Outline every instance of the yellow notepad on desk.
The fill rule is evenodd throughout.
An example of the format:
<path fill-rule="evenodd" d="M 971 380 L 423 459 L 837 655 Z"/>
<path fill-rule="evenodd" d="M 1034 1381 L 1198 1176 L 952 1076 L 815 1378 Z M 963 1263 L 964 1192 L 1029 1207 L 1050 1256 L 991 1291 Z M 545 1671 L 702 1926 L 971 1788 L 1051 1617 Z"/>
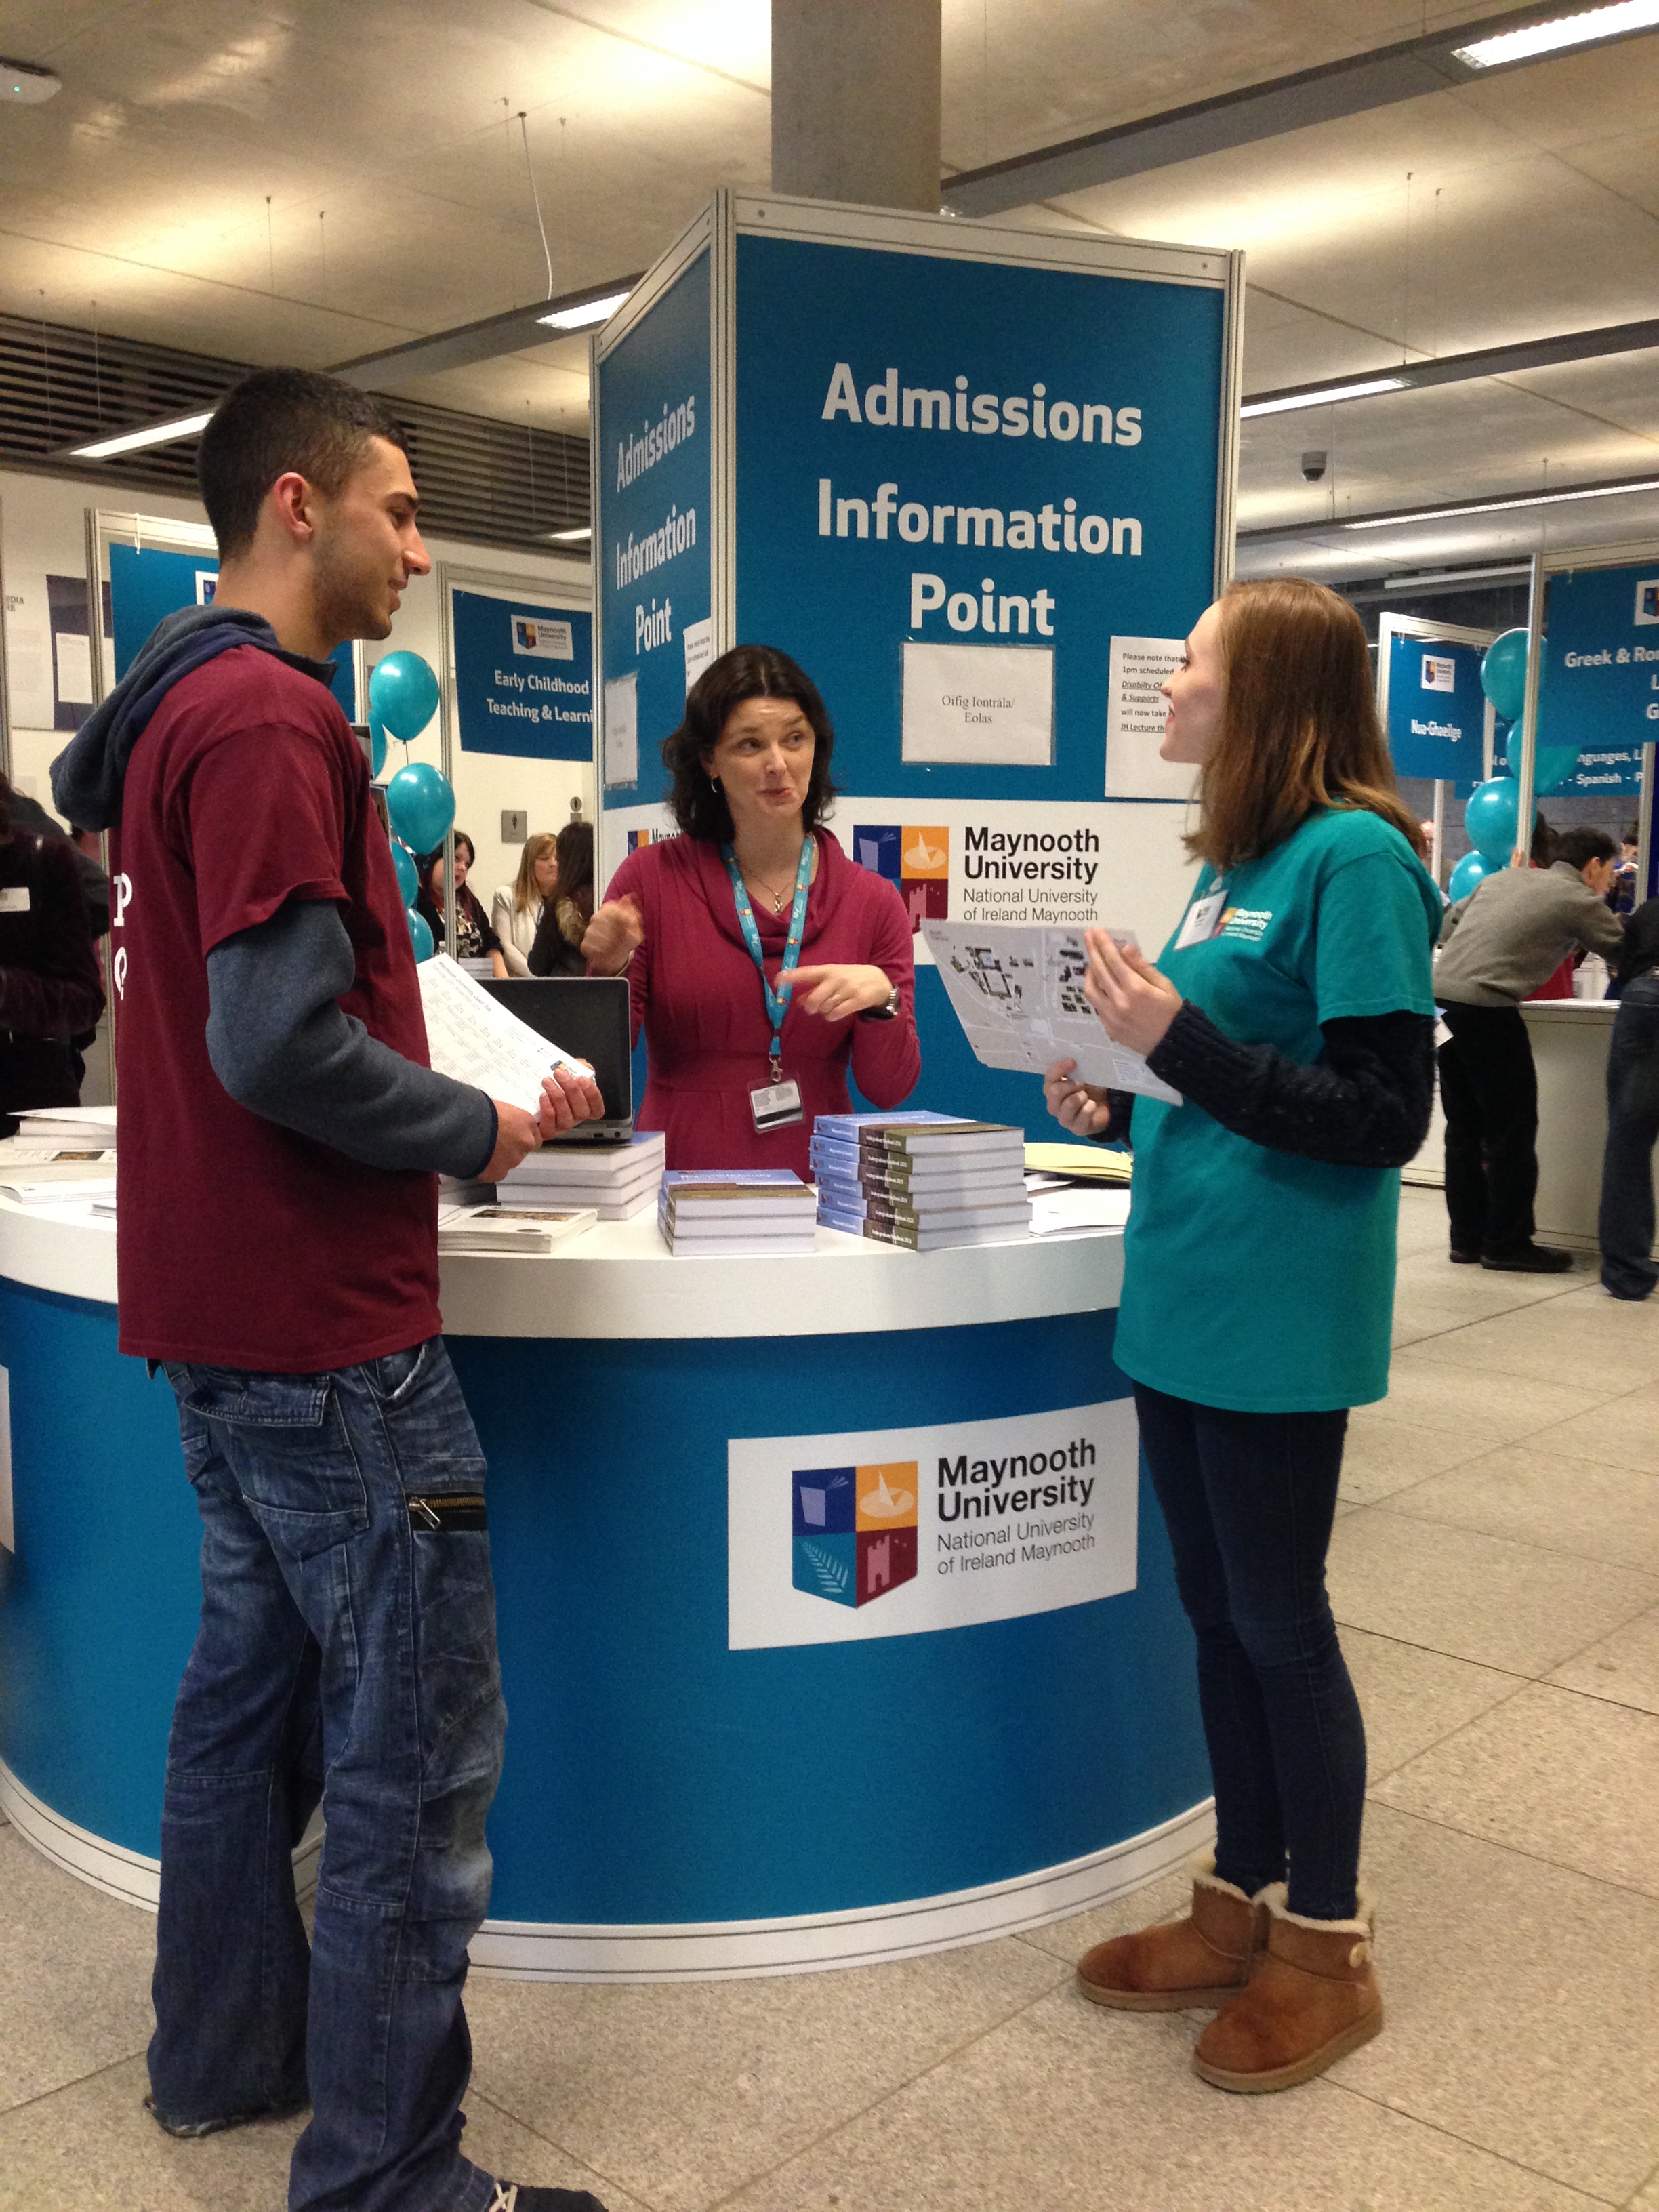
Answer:
<path fill-rule="evenodd" d="M 1086 1145 L 1066 1143 L 1027 1143 L 1024 1148 L 1024 1163 L 1027 1172 L 1070 1176 L 1080 1179 L 1120 1182 L 1128 1182 L 1132 1177 L 1133 1156 L 1127 1152 Z"/>

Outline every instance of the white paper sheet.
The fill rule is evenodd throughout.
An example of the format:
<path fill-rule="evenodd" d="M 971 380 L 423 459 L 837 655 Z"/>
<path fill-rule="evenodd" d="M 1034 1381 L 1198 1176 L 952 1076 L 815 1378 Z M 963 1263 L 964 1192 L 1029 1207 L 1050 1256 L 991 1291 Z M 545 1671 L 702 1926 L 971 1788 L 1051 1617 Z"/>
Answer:
<path fill-rule="evenodd" d="M 957 925 L 927 922 L 922 929 L 954 1009 L 976 1057 L 988 1066 L 1041 1073 L 1057 1059 L 1073 1058 L 1080 1081 L 1137 1092 L 1180 1104 L 1180 1095 L 1152 1074 L 1142 1056 L 1108 1036 L 1084 995 L 1086 959 L 1081 929 L 1048 925 Z M 1120 945 L 1134 945 L 1133 933 L 1113 929 L 1110 933 Z"/>
<path fill-rule="evenodd" d="M 632 672 L 605 683 L 603 696 L 604 728 L 604 781 L 608 788 L 638 785 L 637 684 L 635 675 Z"/>
<path fill-rule="evenodd" d="M 439 953 L 421 964 L 418 970 L 431 1065 L 437 1071 L 534 1114 L 539 1109 L 543 1078 L 560 1064 L 591 1074 L 589 1064 L 562 1050 L 509 1012 L 446 955 Z"/>
<path fill-rule="evenodd" d="M 1197 774 L 1192 765 L 1164 762 L 1160 755 L 1167 708 L 1159 687 L 1182 658 L 1183 640 L 1115 635 L 1110 641 L 1104 788 L 1105 797 L 1184 800 L 1192 795 Z"/>
<path fill-rule="evenodd" d="M 1081 1188 L 1071 1188 L 1033 1196 L 1031 1233 L 1036 1237 L 1068 1237 L 1123 1227 L 1127 1221 L 1131 1202 L 1131 1189 L 1127 1187 L 1096 1187 Z"/>
<path fill-rule="evenodd" d="M 703 671 L 714 659 L 713 620 L 712 616 L 685 625 L 682 633 L 684 660 L 685 683 L 688 694 Z"/>

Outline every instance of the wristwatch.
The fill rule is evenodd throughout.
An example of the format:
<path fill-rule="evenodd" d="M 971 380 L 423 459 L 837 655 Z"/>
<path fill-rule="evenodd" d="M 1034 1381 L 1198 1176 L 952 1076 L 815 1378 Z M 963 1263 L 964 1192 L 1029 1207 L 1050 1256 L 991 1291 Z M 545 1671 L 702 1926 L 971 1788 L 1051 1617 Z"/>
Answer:
<path fill-rule="evenodd" d="M 894 985 L 890 990 L 888 998 L 881 1006 L 863 1010 L 857 1018 L 865 1021 L 887 1021 L 895 1018 L 900 1011 L 901 999 L 898 985 Z"/>

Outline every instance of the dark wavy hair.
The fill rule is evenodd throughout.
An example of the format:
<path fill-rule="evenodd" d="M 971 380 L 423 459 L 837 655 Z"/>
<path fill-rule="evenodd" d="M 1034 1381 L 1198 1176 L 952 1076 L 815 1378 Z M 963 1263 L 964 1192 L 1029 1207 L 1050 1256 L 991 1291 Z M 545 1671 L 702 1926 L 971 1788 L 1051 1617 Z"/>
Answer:
<path fill-rule="evenodd" d="M 811 776 L 802 810 L 803 826 L 809 834 L 828 813 L 836 793 L 830 777 L 835 732 L 817 689 L 799 665 L 779 649 L 762 645 L 739 645 L 718 658 L 704 671 L 687 696 L 684 720 L 663 742 L 662 757 L 672 779 L 667 803 L 683 834 L 716 844 L 730 841 L 734 829 L 723 790 L 717 788 L 702 765 L 702 755 L 714 750 L 732 712 L 748 700 L 764 697 L 789 700 L 798 706 L 813 730 L 816 742 Z"/>

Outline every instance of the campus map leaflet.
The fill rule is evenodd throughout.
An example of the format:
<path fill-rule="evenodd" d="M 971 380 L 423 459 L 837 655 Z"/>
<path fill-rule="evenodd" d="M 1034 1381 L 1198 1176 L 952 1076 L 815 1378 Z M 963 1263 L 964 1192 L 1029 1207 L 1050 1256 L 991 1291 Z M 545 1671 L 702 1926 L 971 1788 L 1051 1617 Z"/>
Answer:
<path fill-rule="evenodd" d="M 1152 1073 L 1142 1056 L 1108 1036 L 1083 994 L 1087 968 L 1082 929 L 1063 926 L 1000 924 L 981 926 L 926 922 L 921 928 L 951 1004 L 976 1058 L 986 1066 L 1041 1073 L 1057 1059 L 1073 1059 L 1079 1079 L 1095 1085 L 1137 1092 L 1179 1104 L 1182 1096 Z M 1109 933 L 1120 947 L 1137 946 L 1133 933 L 1115 929 Z"/>

